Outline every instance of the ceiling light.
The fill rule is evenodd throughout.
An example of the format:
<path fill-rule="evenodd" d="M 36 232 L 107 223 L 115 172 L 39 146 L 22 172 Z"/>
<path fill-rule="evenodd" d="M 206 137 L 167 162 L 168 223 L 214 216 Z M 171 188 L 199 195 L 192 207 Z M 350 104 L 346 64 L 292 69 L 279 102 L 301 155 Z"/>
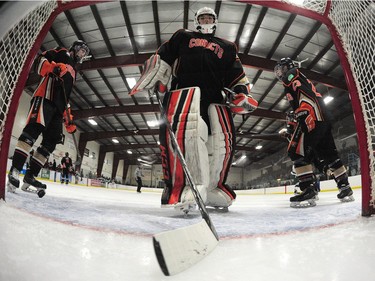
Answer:
<path fill-rule="evenodd" d="M 132 78 L 126 78 L 126 80 L 130 88 L 133 88 L 135 86 L 136 82 L 137 82 L 135 78 L 131 77 Z"/>
<path fill-rule="evenodd" d="M 157 120 L 150 120 L 152 121 L 147 121 L 148 126 L 151 127 L 155 127 L 159 125 L 159 121 Z"/>
<path fill-rule="evenodd" d="M 241 161 L 242 160 L 248 157 L 246 155 L 242 155 L 239 160 Z"/>
<path fill-rule="evenodd" d="M 130 150 L 127 150 L 128 155 L 129 154 L 131 154 L 134 153 Z"/>
<path fill-rule="evenodd" d="M 94 119 L 90 118 L 88 120 L 89 123 L 95 126 L 98 125 L 97 123 Z"/>
<path fill-rule="evenodd" d="M 282 128 L 281 131 L 280 129 L 278 133 L 281 134 L 287 131 L 287 128 Z"/>
<path fill-rule="evenodd" d="M 157 141 L 157 144 L 160 145 L 160 141 Z"/>
<path fill-rule="evenodd" d="M 330 96 L 328 96 L 324 98 L 324 103 L 327 104 L 331 102 L 334 98 Z"/>
<path fill-rule="evenodd" d="M 113 138 L 112 137 L 112 142 L 115 143 L 119 143 L 119 141 L 117 139 Z"/>
<path fill-rule="evenodd" d="M 257 150 L 260 150 L 262 147 L 262 145 L 258 145 L 254 148 Z"/>

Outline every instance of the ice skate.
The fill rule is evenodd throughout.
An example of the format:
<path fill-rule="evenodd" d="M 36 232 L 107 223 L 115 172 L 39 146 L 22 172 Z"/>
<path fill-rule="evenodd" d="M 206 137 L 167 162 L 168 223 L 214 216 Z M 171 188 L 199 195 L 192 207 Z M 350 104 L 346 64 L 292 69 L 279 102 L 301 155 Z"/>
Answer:
<path fill-rule="evenodd" d="M 31 190 L 30 188 L 29 190 L 30 184 L 24 182 L 22 186 L 21 185 L 21 190 L 25 192 L 31 191 Z"/>
<path fill-rule="evenodd" d="M 290 198 L 290 207 L 297 208 L 303 208 L 312 207 L 316 206 L 315 198 L 316 194 L 316 192 L 313 186 L 309 186 L 299 194 Z"/>
<path fill-rule="evenodd" d="M 7 191 L 13 193 L 17 192 L 16 191 L 16 188 L 19 188 L 20 181 L 19 180 L 19 172 L 16 168 L 12 167 L 8 175 Z"/>
<path fill-rule="evenodd" d="M 186 216 L 189 212 L 197 210 L 197 204 L 194 197 L 193 193 L 191 190 L 190 186 L 185 186 L 183 191 L 180 197 L 182 199 L 174 204 L 171 204 L 167 203 L 169 199 L 169 195 L 168 193 L 167 186 L 165 189 L 162 196 L 162 207 L 165 208 L 172 207 L 176 210 L 180 212 L 183 212 Z M 199 191 L 203 201 L 203 205 L 206 197 L 202 192 L 205 191 L 204 186 L 200 185 L 195 186 L 197 187 L 198 191 Z"/>
<path fill-rule="evenodd" d="M 208 191 L 207 194 L 206 207 L 210 208 L 214 208 L 215 211 L 222 212 L 228 212 L 229 210 L 229 205 L 230 207 L 235 200 L 235 199 L 231 197 L 221 189 L 219 188 L 215 188 L 215 189 Z"/>
<path fill-rule="evenodd" d="M 47 187 L 46 185 L 42 183 L 35 179 L 35 178 L 30 171 L 31 170 L 27 170 L 23 180 L 24 183 L 21 189 L 26 192 L 32 192 L 37 194 L 39 198 L 42 198 L 45 194 L 46 193 L 45 190 Z"/>
<path fill-rule="evenodd" d="M 339 194 L 337 194 L 337 198 L 342 202 L 351 202 L 355 200 L 353 196 L 353 192 L 350 186 L 349 185 L 346 185 L 339 187 Z"/>

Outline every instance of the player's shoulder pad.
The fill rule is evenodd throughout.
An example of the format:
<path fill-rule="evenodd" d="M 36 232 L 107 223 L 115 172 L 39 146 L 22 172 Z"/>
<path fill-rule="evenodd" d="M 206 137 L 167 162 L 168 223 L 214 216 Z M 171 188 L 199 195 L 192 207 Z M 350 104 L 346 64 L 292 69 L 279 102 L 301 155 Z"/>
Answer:
<path fill-rule="evenodd" d="M 299 72 L 298 68 L 293 68 L 289 70 L 286 73 L 285 77 L 283 79 L 283 83 L 287 85 L 288 85 L 299 76 Z"/>
<path fill-rule="evenodd" d="M 56 52 L 61 52 L 59 51 L 68 52 L 68 50 L 66 48 L 58 46 L 59 47 L 54 48 L 53 50 Z"/>

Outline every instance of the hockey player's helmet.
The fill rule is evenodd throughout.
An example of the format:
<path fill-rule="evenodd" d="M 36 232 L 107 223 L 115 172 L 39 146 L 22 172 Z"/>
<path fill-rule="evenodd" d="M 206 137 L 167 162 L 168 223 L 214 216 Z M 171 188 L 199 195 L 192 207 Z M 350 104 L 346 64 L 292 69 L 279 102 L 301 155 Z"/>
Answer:
<path fill-rule="evenodd" d="M 85 41 L 79 40 L 78 40 L 74 42 L 73 43 L 69 48 L 69 52 L 73 52 L 74 54 L 74 58 L 76 63 L 82 63 L 83 58 L 89 54 L 90 50 L 88 46 Z M 79 52 L 80 50 L 84 50 L 84 52 Z"/>
<path fill-rule="evenodd" d="M 288 71 L 289 70 L 296 67 L 293 62 L 289 57 L 285 58 L 282 58 L 276 65 L 274 69 L 274 73 L 277 78 L 281 81 L 282 81 Z"/>
<path fill-rule="evenodd" d="M 197 30 L 202 33 L 207 34 L 211 34 L 215 32 L 218 21 L 217 16 L 215 12 L 212 8 L 206 7 L 204 7 L 200 9 L 195 13 L 194 22 L 194 24 Z M 204 15 L 208 15 L 213 17 L 213 23 L 211 24 L 200 24 L 199 22 L 199 18 Z"/>

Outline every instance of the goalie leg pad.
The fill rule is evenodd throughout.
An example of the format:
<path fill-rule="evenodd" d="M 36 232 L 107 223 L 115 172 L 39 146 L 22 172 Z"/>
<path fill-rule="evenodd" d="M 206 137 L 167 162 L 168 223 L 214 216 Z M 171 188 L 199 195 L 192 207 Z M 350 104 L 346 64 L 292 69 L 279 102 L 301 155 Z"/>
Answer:
<path fill-rule="evenodd" d="M 208 109 L 211 128 L 211 134 L 207 143 L 210 165 L 210 181 L 207 192 L 207 205 L 217 207 L 226 207 L 230 206 L 236 197 L 235 193 L 226 183 L 227 178 L 232 161 L 234 151 L 235 137 L 235 129 L 231 112 L 228 106 L 218 104 L 211 104 Z"/>
<path fill-rule="evenodd" d="M 150 57 L 144 64 L 144 70 L 139 80 L 133 88 L 130 93 L 130 95 L 133 95 L 139 91 L 152 88 L 156 85 L 156 83 L 160 81 L 163 85 L 167 85 L 172 71 L 171 66 L 160 58 L 159 54 L 155 54 Z"/>
<path fill-rule="evenodd" d="M 168 120 L 176 137 L 180 149 L 186 160 L 187 166 L 204 202 L 206 197 L 205 191 L 209 181 L 209 166 L 207 149 L 205 145 L 208 137 L 208 127 L 200 116 L 200 89 L 196 87 L 177 90 L 167 93 L 164 98 L 163 105 L 166 110 Z M 185 173 L 171 141 L 167 128 L 161 125 L 160 137 L 162 156 L 162 162 L 164 177 L 166 184 L 166 188 L 163 193 L 162 200 L 162 204 L 174 204 L 183 203 L 187 201 L 195 202 L 189 186 L 187 186 Z"/>

